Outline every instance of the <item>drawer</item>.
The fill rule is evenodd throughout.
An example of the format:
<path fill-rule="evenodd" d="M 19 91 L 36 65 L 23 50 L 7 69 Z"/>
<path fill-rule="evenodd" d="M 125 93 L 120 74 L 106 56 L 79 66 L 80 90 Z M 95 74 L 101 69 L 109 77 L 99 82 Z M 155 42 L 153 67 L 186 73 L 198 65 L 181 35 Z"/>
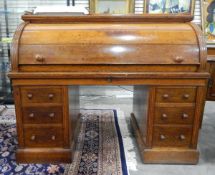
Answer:
<path fill-rule="evenodd" d="M 62 123 L 62 107 L 57 106 L 51 107 L 37 106 L 39 107 L 24 107 L 23 110 L 23 122 L 27 124 L 41 124 L 58 123 Z"/>
<path fill-rule="evenodd" d="M 21 94 L 22 102 L 23 104 L 36 103 L 61 103 L 62 101 L 62 88 L 54 87 L 53 88 L 49 87 L 48 88 L 44 87 L 25 87 L 21 88 Z"/>
<path fill-rule="evenodd" d="M 195 110 L 195 107 L 176 107 L 178 108 L 172 107 L 156 107 L 155 112 L 155 124 L 192 124 Z"/>
<path fill-rule="evenodd" d="M 27 127 L 29 128 L 24 128 L 24 138 L 25 146 L 28 147 L 62 147 L 63 145 L 63 140 L 62 127 Z"/>
<path fill-rule="evenodd" d="M 156 147 L 189 147 L 191 141 L 192 127 L 185 127 L 167 126 L 156 126 L 154 127 L 153 140 L 153 146 Z"/>
<path fill-rule="evenodd" d="M 156 102 L 166 103 L 167 102 L 184 103 L 194 102 L 196 98 L 196 88 L 178 88 L 172 87 L 174 88 L 169 87 L 171 88 L 157 88 L 156 91 Z"/>

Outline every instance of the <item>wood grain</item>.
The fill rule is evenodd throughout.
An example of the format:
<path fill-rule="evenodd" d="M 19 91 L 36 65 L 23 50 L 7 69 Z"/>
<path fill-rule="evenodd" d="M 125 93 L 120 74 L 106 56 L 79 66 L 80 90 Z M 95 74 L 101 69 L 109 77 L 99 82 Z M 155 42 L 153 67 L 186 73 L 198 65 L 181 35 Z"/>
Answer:
<path fill-rule="evenodd" d="M 25 87 L 21 88 L 21 93 L 22 101 L 23 105 L 28 104 L 26 105 L 33 103 L 37 103 L 39 105 L 41 103 L 49 103 L 60 104 L 62 101 L 62 88 L 52 86 L 48 87 L 40 87 L 34 86 L 36 87 Z"/>
<path fill-rule="evenodd" d="M 73 16 L 55 16 L 53 19 L 53 16 L 32 15 L 23 15 L 22 18 L 25 21 L 33 23 L 69 23 L 73 22 L 86 23 L 90 22 L 103 23 L 107 22 L 108 23 L 123 22 L 128 23 L 133 22 L 131 23 L 142 22 L 174 22 L 172 23 L 179 22 L 189 22 L 193 20 L 193 16 L 189 14 L 170 14 L 172 15 L 164 14 L 163 15 L 157 14 L 148 14 L 140 15 L 136 14 L 118 15 L 100 15 L 102 14 L 96 15 L 97 14 L 93 15 Z"/>
<path fill-rule="evenodd" d="M 45 124 L 62 123 L 62 107 L 60 106 L 55 106 L 49 107 L 51 106 L 46 106 L 40 105 L 42 106 L 36 106 L 24 107 L 22 108 L 23 114 L 23 123 L 30 124 Z"/>
<path fill-rule="evenodd" d="M 156 102 L 158 102 L 162 103 L 163 102 L 167 103 L 169 102 L 174 103 L 178 103 L 182 102 L 185 103 L 190 102 L 194 102 L 196 98 L 196 88 L 194 87 L 183 87 L 184 86 L 180 87 L 162 87 L 157 88 L 156 93 Z"/>
<path fill-rule="evenodd" d="M 34 147 L 62 147 L 63 145 L 63 137 L 62 127 L 55 127 L 47 126 L 43 127 L 41 126 L 35 127 L 31 126 L 33 127 L 24 127 L 24 133 L 25 147 L 29 147 L 27 148 Z M 33 141 L 33 137 L 35 137 L 34 139 Z"/>
<path fill-rule="evenodd" d="M 160 45 L 126 45 L 122 44 L 118 45 L 106 44 L 87 44 L 81 45 L 75 44 L 73 45 L 21 45 L 19 51 L 19 64 L 159 64 L 199 64 L 199 51 L 197 45 L 166 45 L 161 47 Z M 39 55 L 43 57 L 45 61 L 37 61 L 36 56 Z M 176 61 L 177 58 L 181 58 L 183 60 L 180 62 Z"/>
<path fill-rule="evenodd" d="M 155 111 L 155 124 L 191 124 L 193 123 L 194 113 L 195 108 L 193 107 L 178 107 L 178 105 L 176 109 L 176 107 L 171 107 L 167 106 L 169 107 L 156 107 Z"/>
<path fill-rule="evenodd" d="M 65 45 L 72 44 L 114 44 L 119 45 L 123 43 L 128 45 L 131 44 L 170 44 L 177 45 L 175 44 L 197 45 L 198 43 L 193 30 L 189 25 L 183 24 L 183 25 L 176 23 L 173 25 L 152 23 L 148 24 L 125 24 L 119 23 L 114 25 L 104 24 L 95 24 L 91 23 L 87 25 L 81 24 L 60 24 L 56 25 L 38 24 L 34 24 L 28 25 L 25 29 L 20 42 L 21 45 L 56 45 L 61 44 Z"/>
<path fill-rule="evenodd" d="M 156 126 L 154 127 L 153 136 L 153 147 L 178 147 L 176 148 L 185 147 L 190 147 L 191 139 L 191 133 L 192 127 L 188 126 L 175 126 L 169 125 L 165 126 L 161 125 L 163 126 Z M 180 137 L 180 136 L 184 136 L 182 140 Z M 163 137 L 163 138 L 160 137 L 164 136 Z"/>
<path fill-rule="evenodd" d="M 198 163 L 199 153 L 197 149 L 199 127 L 202 120 L 207 81 L 210 75 L 206 61 L 206 47 L 202 32 L 196 25 L 189 22 L 193 17 L 192 15 L 145 15 L 96 15 L 74 16 L 54 16 L 26 15 L 22 17 L 26 22 L 17 29 L 12 46 L 12 69 L 9 75 L 13 84 L 16 109 L 19 147 L 16 154 L 18 162 L 48 163 L 53 162 L 71 162 L 80 125 L 79 85 L 134 85 L 134 110 L 131 120 L 144 163 L 173 163 L 194 164 Z M 56 119 L 51 120 L 46 116 L 52 113 L 56 114 Z M 213 51 L 209 51 L 211 55 L 213 58 Z M 32 116 L 37 118 L 30 120 Z"/>

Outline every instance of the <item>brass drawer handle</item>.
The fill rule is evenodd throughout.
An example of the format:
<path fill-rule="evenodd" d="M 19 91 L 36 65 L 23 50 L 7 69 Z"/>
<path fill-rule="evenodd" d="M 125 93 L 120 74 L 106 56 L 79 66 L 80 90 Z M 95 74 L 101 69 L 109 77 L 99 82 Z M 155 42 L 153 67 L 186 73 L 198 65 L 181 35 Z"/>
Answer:
<path fill-rule="evenodd" d="M 168 94 L 164 94 L 163 97 L 164 99 L 168 99 L 169 97 L 169 95 Z"/>
<path fill-rule="evenodd" d="M 167 114 L 163 113 L 162 115 L 162 119 L 167 119 L 168 115 L 167 117 Z"/>
<path fill-rule="evenodd" d="M 51 138 L 51 140 L 54 140 L 52 141 L 56 140 L 56 136 L 54 134 Z"/>
<path fill-rule="evenodd" d="M 29 116 L 30 118 L 34 118 L 35 114 L 34 116 L 34 113 L 30 113 Z"/>
<path fill-rule="evenodd" d="M 35 56 L 37 62 L 44 62 L 45 60 L 45 59 L 41 54 L 40 56 L 39 54 Z"/>
<path fill-rule="evenodd" d="M 27 94 L 28 99 L 32 99 L 33 95 L 31 94 Z"/>
<path fill-rule="evenodd" d="M 36 137 L 35 135 L 32 135 L 30 139 L 33 141 L 37 138 Z"/>
<path fill-rule="evenodd" d="M 182 96 L 186 99 L 187 99 L 191 96 L 189 94 L 185 94 Z"/>
<path fill-rule="evenodd" d="M 182 63 L 184 60 L 185 59 L 181 56 L 176 56 L 174 59 L 175 62 L 178 63 Z"/>
<path fill-rule="evenodd" d="M 55 113 L 50 113 L 49 116 L 51 118 L 53 118 L 55 115 Z"/>
<path fill-rule="evenodd" d="M 166 138 L 164 135 L 160 135 L 160 140 L 165 140 Z"/>
<path fill-rule="evenodd" d="M 184 113 L 182 115 L 182 119 L 186 119 L 190 116 L 188 114 Z"/>
<path fill-rule="evenodd" d="M 53 99 L 54 95 L 55 94 L 49 94 L 48 97 L 49 99 Z"/>
<path fill-rule="evenodd" d="M 179 137 L 180 140 L 185 140 L 186 138 L 182 133 Z"/>

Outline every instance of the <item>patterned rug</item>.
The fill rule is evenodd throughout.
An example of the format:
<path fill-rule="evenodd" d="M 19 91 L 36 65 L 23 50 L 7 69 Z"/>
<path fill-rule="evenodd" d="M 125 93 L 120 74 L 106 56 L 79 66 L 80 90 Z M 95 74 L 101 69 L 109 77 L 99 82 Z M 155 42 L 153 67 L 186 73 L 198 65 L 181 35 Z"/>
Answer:
<path fill-rule="evenodd" d="M 50 175 L 48 174 L 57 175 L 63 174 L 68 175 L 128 175 L 127 169 L 122 138 L 118 122 L 116 110 L 83 110 L 81 117 L 81 129 L 80 133 L 78 137 L 77 145 L 74 156 L 74 160 L 72 164 L 16 164 L 15 159 L 15 151 L 17 147 L 16 126 L 14 122 L 15 121 L 14 108 L 8 108 L 1 112 L 0 119 L 0 175 Z"/>

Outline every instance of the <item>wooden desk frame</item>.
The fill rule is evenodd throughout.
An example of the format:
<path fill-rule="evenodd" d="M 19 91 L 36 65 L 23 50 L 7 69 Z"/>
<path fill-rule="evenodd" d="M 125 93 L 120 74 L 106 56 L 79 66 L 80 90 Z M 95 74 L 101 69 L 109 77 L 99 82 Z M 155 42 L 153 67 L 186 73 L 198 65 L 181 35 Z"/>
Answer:
<path fill-rule="evenodd" d="M 14 37 L 12 48 L 12 70 L 9 74 L 13 84 L 16 112 L 19 147 L 16 156 L 18 162 L 71 162 L 75 143 L 75 139 L 78 132 L 79 120 L 79 115 L 77 111 L 69 112 L 68 95 L 68 86 L 72 86 L 74 99 L 70 105 L 74 106 L 78 109 L 78 86 L 83 85 L 134 85 L 134 110 L 131 116 L 131 122 L 134 129 L 141 155 L 143 159 L 144 163 L 166 163 L 189 164 L 197 164 L 199 157 L 199 153 L 197 149 L 198 137 L 199 130 L 201 123 L 207 89 L 207 82 L 209 76 L 206 59 L 207 55 L 205 42 L 201 30 L 194 24 L 188 23 L 192 18 L 192 16 L 182 16 L 178 15 L 169 17 L 165 16 L 152 15 L 98 16 L 56 17 L 27 15 L 22 18 L 26 21 L 19 26 Z M 191 30 L 196 37 L 193 41 L 197 42 L 195 46 L 198 46 L 198 63 L 190 58 L 190 62 L 181 63 L 182 60 L 169 61 L 168 64 L 146 64 L 148 60 L 141 60 L 137 63 L 130 64 L 113 62 L 112 64 L 56 64 L 49 64 L 41 61 L 42 57 L 38 58 L 40 62 L 35 64 L 26 59 L 25 62 L 20 62 L 20 56 L 19 49 L 21 37 L 24 30 L 27 25 L 40 23 L 43 24 L 69 24 L 74 22 L 84 24 L 88 23 L 95 24 L 104 25 L 120 23 L 126 31 L 126 24 L 131 23 L 134 25 L 147 22 L 168 23 L 169 26 L 173 23 L 187 23 L 187 29 Z M 38 108 L 34 111 L 40 118 L 56 106 L 60 108 L 61 114 L 58 118 L 62 119 L 60 123 L 54 123 L 49 118 L 42 123 L 36 119 L 29 121 L 33 113 L 27 113 L 36 107 Z M 163 123 L 158 116 L 161 114 L 164 119 L 167 115 L 161 111 L 167 110 L 173 118 Z M 48 128 L 51 134 L 43 135 Z M 42 109 L 44 105 L 50 108 L 46 110 Z"/>

